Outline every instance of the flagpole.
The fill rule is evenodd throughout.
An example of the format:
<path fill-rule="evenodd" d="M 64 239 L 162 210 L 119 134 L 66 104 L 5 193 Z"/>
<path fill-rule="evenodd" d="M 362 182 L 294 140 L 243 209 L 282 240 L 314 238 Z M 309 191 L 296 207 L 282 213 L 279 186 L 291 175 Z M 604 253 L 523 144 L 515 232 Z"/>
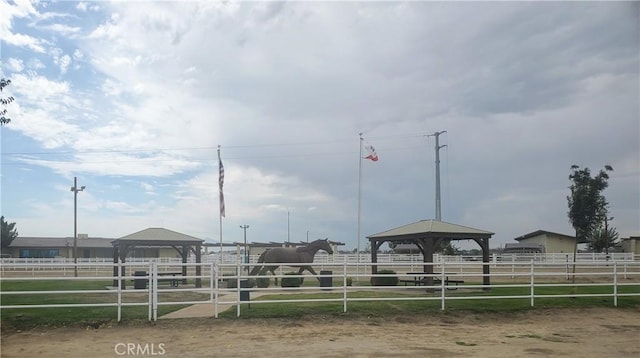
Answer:
<path fill-rule="evenodd" d="M 361 224 L 361 194 L 362 172 L 362 161 L 363 157 L 362 152 L 362 144 L 363 142 L 362 133 L 359 133 L 359 161 L 358 184 L 358 202 L 357 225 L 357 263 L 360 264 L 360 246 Z"/>
<path fill-rule="evenodd" d="M 219 166 L 219 239 L 220 250 L 219 257 L 220 262 L 222 265 L 223 261 L 222 257 L 223 251 L 223 226 L 222 221 L 223 205 L 223 197 L 222 188 L 223 182 L 222 173 L 222 166 L 220 150 L 221 146 L 218 144 L 217 154 L 218 152 Z"/>

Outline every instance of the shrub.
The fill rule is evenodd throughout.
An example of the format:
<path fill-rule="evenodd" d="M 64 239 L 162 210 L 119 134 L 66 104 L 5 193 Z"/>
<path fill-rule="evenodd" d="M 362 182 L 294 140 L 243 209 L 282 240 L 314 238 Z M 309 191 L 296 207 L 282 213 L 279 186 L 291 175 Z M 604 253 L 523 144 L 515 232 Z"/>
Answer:
<path fill-rule="evenodd" d="M 229 278 L 223 280 L 226 281 L 226 287 L 229 288 L 237 288 L 237 278 Z M 248 280 L 248 286 L 245 288 L 250 288 L 255 286 L 256 284 L 256 282 L 253 278 L 249 279 Z M 245 280 L 247 280 L 247 279 L 241 279 L 241 282 Z"/>
<path fill-rule="evenodd" d="M 346 280 L 346 285 L 348 286 L 352 286 L 353 282 L 353 281 L 352 277 L 347 277 Z"/>
<path fill-rule="evenodd" d="M 268 288 L 270 284 L 270 278 L 268 277 L 259 277 L 255 279 L 257 287 L 260 288 Z"/>
<path fill-rule="evenodd" d="M 378 277 L 371 277 L 370 282 L 372 286 L 395 286 L 398 284 L 399 280 L 397 276 L 395 276 L 395 271 L 391 270 L 381 270 L 377 272 L 377 275 L 383 275 Z"/>
<path fill-rule="evenodd" d="M 281 287 L 299 287 L 302 285 L 304 278 L 302 277 L 282 277 L 281 282 Z M 285 273 L 285 275 L 298 275 L 298 273 L 296 272 L 287 272 L 289 273 Z"/>

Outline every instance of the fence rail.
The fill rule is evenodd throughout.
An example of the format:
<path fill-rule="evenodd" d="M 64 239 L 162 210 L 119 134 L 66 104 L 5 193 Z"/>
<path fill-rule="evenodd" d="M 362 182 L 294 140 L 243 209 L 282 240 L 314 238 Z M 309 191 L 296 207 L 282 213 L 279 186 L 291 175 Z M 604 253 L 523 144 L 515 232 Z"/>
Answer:
<path fill-rule="evenodd" d="M 74 263 L 62 262 L 2 262 L 2 282 L 66 280 L 115 282 L 103 290 L 92 289 L 24 290 L 0 290 L 0 297 L 20 295 L 103 295 L 106 302 L 34 304 L 8 304 L 0 306 L 1 310 L 18 309 L 76 307 L 117 307 L 116 319 L 122 320 L 122 308 L 130 306 L 148 306 L 148 320 L 157 320 L 159 306 L 174 305 L 213 304 L 215 318 L 225 305 L 235 305 L 238 315 L 251 304 L 313 302 L 342 302 L 343 311 L 347 312 L 350 303 L 369 301 L 439 301 L 444 311 L 450 301 L 465 300 L 529 299 L 531 307 L 540 299 L 571 297 L 613 297 L 613 305 L 617 306 L 619 297 L 640 297 L 640 262 L 625 259 L 608 261 L 596 260 L 575 262 L 575 272 L 573 262 L 528 261 L 499 261 L 486 263 L 475 261 L 449 261 L 442 257 L 439 262 L 429 263 L 397 260 L 375 264 L 378 273 L 372 273 L 372 263 L 352 262 L 345 257 L 343 262 L 314 262 L 313 266 L 321 275 L 291 275 L 290 268 L 280 267 L 275 274 L 278 279 L 300 277 L 309 280 L 319 279 L 320 286 L 305 286 L 297 288 L 277 287 L 258 288 L 242 284 L 246 280 L 272 276 L 248 276 L 247 271 L 254 264 L 234 263 L 189 263 L 158 261 L 117 263 L 109 262 L 78 262 L 79 277 L 73 277 Z M 610 287 L 606 292 L 558 293 L 549 294 L 546 289 L 559 287 Z M 392 270 L 394 276 L 405 285 L 369 286 L 371 278 L 386 277 L 380 270 Z M 313 299 L 301 299 L 292 294 L 303 292 L 333 293 L 338 295 Z M 250 295 L 291 294 L 283 300 L 251 300 Z M 188 292 L 204 293 L 206 298 L 199 300 L 179 295 Z M 183 283 L 180 287 L 162 287 L 163 280 L 178 280 Z M 503 289 L 529 288 L 517 294 L 501 294 Z M 375 292 L 375 297 L 354 297 L 353 292 Z M 126 298 L 137 295 L 139 302 L 127 302 Z M 177 300 L 166 298 L 168 293 L 177 293 Z M 201 288 L 184 282 L 204 282 Z M 406 294 L 400 298 L 387 292 Z M 484 266 L 489 266 L 491 273 L 484 273 Z M 201 274 L 195 274 L 197 265 L 201 267 Z M 410 285 L 418 279 L 422 280 L 419 285 Z M 323 286 L 324 280 L 332 283 Z M 173 272 L 175 276 L 163 275 Z M 186 276 L 181 270 L 186 267 Z M 491 283 L 483 281 L 488 277 Z"/>

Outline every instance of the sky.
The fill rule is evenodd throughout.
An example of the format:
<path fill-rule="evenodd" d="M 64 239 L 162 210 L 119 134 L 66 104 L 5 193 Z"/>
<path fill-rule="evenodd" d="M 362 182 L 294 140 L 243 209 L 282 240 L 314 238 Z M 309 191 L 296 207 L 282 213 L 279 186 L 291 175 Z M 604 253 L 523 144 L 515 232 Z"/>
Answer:
<path fill-rule="evenodd" d="M 606 165 L 613 165 L 606 196 L 613 225 L 623 238 L 640 234 L 640 2 L 407 2 L 85 1 L 0 1 L 0 76 L 13 81 L 0 95 L 16 98 L 7 108 L 11 122 L 1 128 L 1 212 L 7 221 L 15 223 L 20 236 L 74 236 L 74 176 L 85 189 L 77 194 L 77 231 L 93 237 L 117 238 L 151 227 L 162 227 L 217 243 L 242 242 L 245 224 L 248 242 L 303 241 L 324 238 L 345 243 L 344 249 L 366 248 L 366 236 L 435 216 L 436 148 L 434 133 L 440 132 L 439 145 L 442 220 L 493 232 L 490 247 L 496 248 L 536 229 L 573 235 L 566 211 L 572 164 L 598 171 Z M 224 167 L 225 218 L 220 219 L 218 147 Z M 361 159 L 361 144 L 373 146 L 380 160 Z M 478 248 L 473 242 L 456 242 L 460 249 Z"/>

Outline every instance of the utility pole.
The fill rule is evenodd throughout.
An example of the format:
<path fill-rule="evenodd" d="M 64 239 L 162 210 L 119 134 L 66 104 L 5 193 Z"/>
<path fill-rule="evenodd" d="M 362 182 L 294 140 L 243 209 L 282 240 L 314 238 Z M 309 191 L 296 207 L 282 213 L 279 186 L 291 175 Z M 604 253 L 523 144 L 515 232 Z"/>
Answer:
<path fill-rule="evenodd" d="M 440 163 L 439 150 L 444 147 L 446 147 L 446 145 L 439 146 L 439 136 L 447 131 L 439 131 L 427 136 L 435 136 L 435 167 L 436 165 L 435 174 L 436 178 L 435 179 L 436 183 L 435 194 L 435 219 L 441 222 L 441 206 L 440 183 Z"/>
<path fill-rule="evenodd" d="M 248 256 L 247 240 L 246 231 L 248 227 L 249 229 L 249 225 L 240 225 L 240 228 L 243 229 L 244 233 L 244 263 L 247 264 L 249 263 Z M 249 265 L 246 266 L 247 270 L 248 272 L 249 270 Z"/>
<path fill-rule="evenodd" d="M 84 190 L 86 186 L 77 187 L 77 179 L 78 178 L 74 177 L 74 186 L 70 188 L 74 195 L 74 245 L 73 249 L 74 265 L 74 277 L 78 277 L 77 258 L 77 193 Z"/>

